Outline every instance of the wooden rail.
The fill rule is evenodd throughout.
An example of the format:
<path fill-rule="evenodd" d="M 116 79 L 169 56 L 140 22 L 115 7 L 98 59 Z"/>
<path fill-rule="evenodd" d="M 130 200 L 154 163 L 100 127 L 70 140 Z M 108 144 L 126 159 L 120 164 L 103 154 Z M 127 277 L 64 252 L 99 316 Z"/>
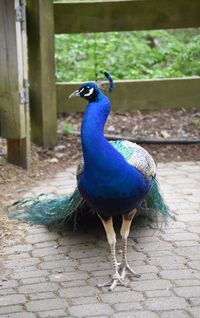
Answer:
<path fill-rule="evenodd" d="M 54 8 L 55 34 L 66 33 L 103 32 L 114 31 L 141 30 L 150 29 L 164 29 L 177 28 L 200 27 L 200 0 L 123 0 L 121 1 L 99 1 L 71 3 L 55 3 Z M 186 107 L 200 107 L 200 77 L 195 78 L 167 79 L 150 80 L 117 81 L 114 92 L 111 96 L 112 106 L 112 110 L 156 109 Z M 57 112 L 78 111 L 82 111 L 84 106 L 84 101 L 79 99 L 68 101 L 66 96 L 73 90 L 78 87 L 79 83 L 57 83 L 56 87 L 57 93 Z"/>
<path fill-rule="evenodd" d="M 86 2 L 70 3 L 54 3 L 55 32 L 56 34 L 63 33 L 74 33 L 97 32 L 119 31 L 136 30 L 159 29 L 181 28 L 198 27 L 200 26 L 200 0 L 129 0 L 125 1 L 106 1 L 98 2 L 94 1 L 85 3 Z"/>
<path fill-rule="evenodd" d="M 187 78 L 169 79 L 149 80 L 127 81 L 115 81 L 115 87 L 112 94 L 110 95 L 112 110 L 134 110 L 141 109 L 145 110 L 150 109 L 156 109 L 158 110 L 170 108 L 179 108 L 183 107 L 187 108 L 194 107 L 200 107 L 200 78 Z M 83 111 L 87 102 L 80 98 L 76 98 L 68 99 L 68 96 L 79 87 L 80 83 L 57 83 L 56 87 L 57 89 L 57 108 L 58 112 L 79 111 Z"/>

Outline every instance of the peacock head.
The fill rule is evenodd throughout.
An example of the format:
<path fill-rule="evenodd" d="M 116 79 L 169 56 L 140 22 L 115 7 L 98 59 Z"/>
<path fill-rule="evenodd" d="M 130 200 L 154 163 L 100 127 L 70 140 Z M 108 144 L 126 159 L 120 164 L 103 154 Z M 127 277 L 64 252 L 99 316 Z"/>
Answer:
<path fill-rule="evenodd" d="M 82 84 L 79 89 L 73 92 L 69 97 L 69 98 L 78 96 L 83 98 L 91 102 L 91 101 L 95 101 L 100 93 L 101 93 L 101 91 L 97 84 L 92 82 L 89 82 Z"/>
<path fill-rule="evenodd" d="M 96 101 L 99 95 L 102 94 L 101 90 L 104 90 L 104 86 L 102 84 L 98 85 L 97 83 L 92 82 L 88 82 L 83 84 L 82 84 L 79 89 L 73 92 L 69 97 L 69 98 L 78 96 L 83 98 L 89 101 L 89 102 L 94 101 Z M 114 85 L 113 80 L 109 73 L 105 72 L 100 72 L 104 74 L 104 75 L 108 80 L 110 85 L 109 88 L 109 92 L 111 93 L 113 89 Z"/>

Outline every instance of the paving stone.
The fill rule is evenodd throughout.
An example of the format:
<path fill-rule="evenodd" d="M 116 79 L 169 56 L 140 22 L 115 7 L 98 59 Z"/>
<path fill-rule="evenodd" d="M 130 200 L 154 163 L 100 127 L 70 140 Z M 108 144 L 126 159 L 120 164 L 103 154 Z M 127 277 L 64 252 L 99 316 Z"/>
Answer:
<path fill-rule="evenodd" d="M 79 305 L 73 306 L 68 309 L 71 315 L 76 317 L 80 317 L 93 316 L 94 314 L 94 313 L 99 316 L 100 315 L 104 315 L 107 317 L 109 317 L 109 315 L 113 314 L 113 309 L 107 304 L 86 304 L 84 305 Z"/>
<path fill-rule="evenodd" d="M 174 245 L 178 247 L 190 247 L 191 245 L 191 247 L 195 246 L 193 247 L 199 246 L 199 242 L 191 240 L 187 240 L 189 241 L 174 241 Z"/>
<path fill-rule="evenodd" d="M 108 263 L 108 260 L 105 259 L 105 255 L 104 257 L 100 257 L 98 256 L 96 257 L 92 257 L 81 259 L 79 260 L 80 264 L 88 264 L 97 263 L 95 264 L 102 263 Z"/>
<path fill-rule="evenodd" d="M 16 295 L 1 296 L 0 301 L 0 307 L 3 306 L 7 306 L 11 305 L 20 304 L 24 303 L 26 301 L 26 297 L 25 296 L 20 294 L 16 294 Z"/>
<path fill-rule="evenodd" d="M 199 246 L 191 247 L 184 247 L 176 248 L 176 253 L 179 255 L 187 257 L 191 260 L 200 260 L 200 244 Z"/>
<path fill-rule="evenodd" d="M 196 307 L 189 309 L 189 311 L 192 315 L 193 318 L 199 318 L 200 314 L 200 306 L 199 306 L 197 307 Z"/>
<path fill-rule="evenodd" d="M 175 310 L 167 312 L 161 314 L 160 318 L 189 318 L 190 316 L 185 311 L 179 310 Z"/>
<path fill-rule="evenodd" d="M 150 298 L 151 297 L 164 297 L 173 296 L 173 294 L 171 290 L 169 290 L 165 289 L 167 290 L 157 290 L 145 291 L 145 295 Z"/>
<path fill-rule="evenodd" d="M 58 310 L 54 310 L 48 311 L 39 312 L 39 317 L 42 318 L 50 318 L 67 317 L 66 314 L 67 313 L 63 310 L 59 309 Z"/>
<path fill-rule="evenodd" d="M 158 267 L 151 265 L 142 265 L 144 266 L 139 265 L 138 266 L 134 266 L 134 271 L 135 269 L 136 273 L 140 274 L 149 273 L 158 273 L 159 270 Z"/>
<path fill-rule="evenodd" d="M 12 254 L 6 256 L 8 260 L 9 261 L 13 261 L 11 260 L 16 261 L 18 261 L 16 260 L 22 261 L 22 259 L 26 259 L 31 258 L 33 257 L 27 252 L 20 252 L 22 253 L 14 254 L 16 253 Z"/>
<path fill-rule="evenodd" d="M 168 280 L 160 279 L 156 279 L 158 280 L 149 280 L 145 281 L 131 282 L 131 287 L 132 285 L 133 290 L 140 291 L 154 290 L 158 290 L 167 289 L 171 287 L 172 285 L 170 281 Z"/>
<path fill-rule="evenodd" d="M 59 269 L 63 268 L 67 268 L 69 272 L 74 270 L 75 262 L 68 260 L 59 260 L 57 261 L 45 262 L 40 264 L 39 267 L 42 269 L 50 269 L 61 268 Z"/>
<path fill-rule="evenodd" d="M 47 278 L 45 277 L 32 277 L 34 278 L 29 278 L 21 279 L 20 282 L 21 285 L 26 285 L 40 283 L 46 282 Z"/>
<path fill-rule="evenodd" d="M 30 293 L 29 296 L 30 300 L 37 300 L 44 299 L 44 300 L 46 299 L 55 298 L 55 293 L 51 292 L 38 292 L 36 293 L 32 293 L 34 294 Z"/>
<path fill-rule="evenodd" d="M 3 254 L 7 255 L 11 254 L 24 252 L 31 251 L 33 248 L 33 246 L 29 244 L 24 244 L 22 245 L 17 245 L 10 247 L 5 248 L 3 252 Z"/>
<path fill-rule="evenodd" d="M 76 298 L 71 298 L 71 301 L 72 305 L 79 305 L 88 304 L 99 303 L 99 297 L 101 297 L 97 294 L 93 296 L 80 296 Z"/>
<path fill-rule="evenodd" d="M 18 313 L 6 314 L 2 316 L 0 314 L 0 317 L 5 318 L 36 318 L 36 315 L 34 313 L 20 312 L 22 313 Z"/>
<path fill-rule="evenodd" d="M 196 294 L 195 297 L 193 297 L 189 298 L 189 304 L 193 307 L 195 307 L 200 306 L 200 297 L 197 296 L 196 298 Z"/>
<path fill-rule="evenodd" d="M 177 280 L 173 280 L 173 283 L 177 285 L 178 286 L 200 286 L 200 280 L 198 279 L 181 279 Z"/>
<path fill-rule="evenodd" d="M 150 311 L 133 311 L 135 312 L 126 313 L 128 312 L 122 312 L 116 313 L 111 317 L 116 318 L 157 318 L 158 316 L 154 313 Z"/>
<path fill-rule="evenodd" d="M 71 272 L 69 273 L 56 273 L 52 275 L 49 276 L 49 280 L 55 282 L 66 282 L 70 281 L 79 280 L 87 279 L 89 276 L 89 274 L 84 272 Z"/>
<path fill-rule="evenodd" d="M 16 268 L 15 266 L 15 270 L 16 276 L 19 272 L 19 275 L 22 271 L 23 273 L 26 272 L 31 272 L 36 271 L 39 269 L 35 266 L 24 266 L 26 267 L 21 266 L 17 266 Z"/>
<path fill-rule="evenodd" d="M 109 270 L 101 270 L 89 272 L 91 273 L 89 274 L 93 277 L 101 277 L 101 276 L 106 278 L 106 277 L 111 275 L 111 269 L 107 269 Z"/>
<path fill-rule="evenodd" d="M 46 282 L 44 283 L 32 284 L 28 285 L 24 285 L 20 287 L 18 287 L 18 291 L 21 293 L 27 294 L 28 293 L 38 293 L 48 291 L 54 291 L 58 289 L 58 284 L 50 282 Z"/>
<path fill-rule="evenodd" d="M 182 309 L 182 310 L 188 307 L 188 305 L 185 299 L 179 297 L 175 297 L 175 296 L 173 297 L 167 297 L 163 298 L 163 297 L 152 298 L 145 301 L 145 307 L 148 309 L 158 311 L 165 311 Z"/>
<path fill-rule="evenodd" d="M 179 296 L 181 296 L 187 298 L 192 297 L 196 297 L 200 296 L 200 286 L 194 286 L 190 287 L 186 286 L 188 287 L 180 287 L 174 288 L 175 293 Z"/>
<path fill-rule="evenodd" d="M 196 271 L 197 270 L 192 270 L 188 269 L 182 270 L 183 269 L 179 270 L 178 269 L 176 270 L 164 270 L 160 272 L 160 276 L 165 279 L 172 279 L 170 280 L 177 279 L 189 279 L 200 278 L 200 272 Z"/>
<path fill-rule="evenodd" d="M 25 306 L 28 311 L 32 312 L 49 311 L 49 310 L 62 309 L 67 308 L 68 305 L 66 300 L 64 299 L 57 298 L 55 297 L 54 299 L 50 299 L 40 300 L 31 301 L 27 302 Z"/>
<path fill-rule="evenodd" d="M 26 236 L 26 242 L 33 244 L 38 243 L 50 241 L 55 240 L 59 237 L 59 234 L 57 233 L 48 232 L 46 233 L 40 233 L 29 235 Z"/>
<path fill-rule="evenodd" d="M 44 277 L 48 275 L 48 271 L 46 270 L 39 270 L 37 269 L 33 271 L 24 271 L 16 273 L 18 272 L 16 272 L 12 274 L 11 273 L 11 278 L 16 279 L 30 278 L 37 277 Z"/>
<path fill-rule="evenodd" d="M 16 290 L 12 288 L 8 288 L 4 289 L 0 289 L 0 295 L 4 295 L 15 294 L 16 292 Z"/>
<path fill-rule="evenodd" d="M 157 266 L 162 267 L 162 269 L 177 269 L 175 268 L 181 269 L 179 268 L 185 269 L 186 267 L 186 259 L 184 257 L 180 256 L 173 255 L 175 256 L 168 256 L 166 262 L 166 258 L 162 257 L 159 257 L 151 258 L 148 262 Z"/>
<path fill-rule="evenodd" d="M 22 268 L 38 264 L 39 262 L 40 264 L 40 259 L 38 258 L 28 257 L 30 258 L 25 259 L 27 258 L 18 259 L 14 260 L 9 260 L 5 262 L 5 266 L 8 268 L 15 268 L 20 267 Z"/>
<path fill-rule="evenodd" d="M 98 253 L 96 249 L 91 249 L 93 250 L 83 250 L 73 251 L 69 253 L 69 257 L 73 259 L 73 258 L 77 259 L 84 258 L 93 257 L 97 255 L 101 255 L 101 254 L 105 256 L 106 251 L 98 250 Z"/>
<path fill-rule="evenodd" d="M 95 287 L 87 286 L 81 286 L 77 287 L 63 288 L 59 290 L 59 295 L 62 297 L 67 297 L 71 298 L 75 297 L 88 296 L 95 295 L 96 293 L 96 289 Z"/>
<path fill-rule="evenodd" d="M 57 249 L 53 246 L 48 246 L 50 247 L 42 248 L 35 249 L 32 251 L 32 255 L 35 257 L 41 257 L 45 256 L 52 255 L 60 254 L 62 252 L 60 248 Z"/>
<path fill-rule="evenodd" d="M 185 241 L 192 240 L 196 241 L 194 240 L 199 240 L 199 236 L 195 233 L 193 233 L 185 232 L 185 233 L 169 234 L 162 234 L 163 239 L 167 241 Z"/>
<path fill-rule="evenodd" d="M 189 268 L 200 270 L 200 261 L 192 261 L 187 263 L 188 267 L 191 267 Z"/>
<path fill-rule="evenodd" d="M 90 272 L 100 270 L 109 269 L 109 271 L 111 267 L 110 262 L 105 262 L 101 263 L 97 262 L 96 264 L 92 263 L 90 264 L 88 263 L 80 265 L 78 267 L 79 270 L 90 271 Z"/>
<path fill-rule="evenodd" d="M 0 278 L 0 289 L 3 289 L 10 288 L 18 286 L 18 282 L 15 280 L 1 280 Z"/>
<path fill-rule="evenodd" d="M 23 307 L 20 305 L 10 305 L 8 306 L 1 306 L 0 309 L 0 315 L 14 313 L 21 312 L 23 311 Z"/>
<path fill-rule="evenodd" d="M 136 292 L 131 290 L 131 291 L 117 292 L 117 290 L 113 293 L 106 293 L 101 295 L 101 298 L 104 303 L 114 304 L 126 302 L 138 302 L 144 299 L 144 297 L 142 293 Z"/>
<path fill-rule="evenodd" d="M 46 241 L 41 243 L 36 243 L 34 244 L 34 248 L 44 248 L 52 246 L 55 246 L 56 244 L 55 240 L 48 240 L 50 241 Z"/>
<path fill-rule="evenodd" d="M 84 286 L 88 283 L 87 282 L 86 280 L 71 280 L 73 281 L 61 282 L 60 282 L 62 287 L 65 288 L 73 287 Z"/>
<path fill-rule="evenodd" d="M 158 278 L 157 274 L 153 273 L 147 273 L 149 272 L 141 274 L 140 279 L 139 277 L 139 281 L 150 280 L 157 280 Z M 134 278 L 130 276 L 130 279 L 133 280 Z M 139 275 L 140 273 L 136 271 Z"/>
<path fill-rule="evenodd" d="M 69 260 L 68 256 L 66 256 L 66 255 L 62 253 L 63 254 L 59 254 L 53 255 L 45 256 L 39 259 L 42 259 L 44 263 L 45 262 L 59 261 L 62 260 Z M 78 263 L 77 262 L 76 260 L 70 260 L 70 262 L 72 262 L 74 264 Z M 54 241 L 54 246 L 56 246 L 55 243 Z"/>
<path fill-rule="evenodd" d="M 131 312 L 137 310 L 141 310 L 143 309 L 141 304 L 138 302 L 126 302 L 122 303 L 114 304 L 113 307 L 115 310 L 115 311 L 120 312 L 126 311 Z"/>

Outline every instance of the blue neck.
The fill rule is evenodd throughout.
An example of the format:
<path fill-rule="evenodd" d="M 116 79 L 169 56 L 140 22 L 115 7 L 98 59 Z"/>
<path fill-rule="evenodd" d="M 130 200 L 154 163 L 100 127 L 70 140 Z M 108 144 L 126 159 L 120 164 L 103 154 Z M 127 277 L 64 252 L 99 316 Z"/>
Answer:
<path fill-rule="evenodd" d="M 85 165 L 85 167 L 92 164 L 97 161 L 100 153 L 102 154 L 108 143 L 104 136 L 104 126 L 110 111 L 110 102 L 108 98 L 100 92 L 96 101 L 94 102 L 89 102 L 86 109 L 82 123 L 81 132 L 81 138 L 82 142 L 83 154 Z"/>

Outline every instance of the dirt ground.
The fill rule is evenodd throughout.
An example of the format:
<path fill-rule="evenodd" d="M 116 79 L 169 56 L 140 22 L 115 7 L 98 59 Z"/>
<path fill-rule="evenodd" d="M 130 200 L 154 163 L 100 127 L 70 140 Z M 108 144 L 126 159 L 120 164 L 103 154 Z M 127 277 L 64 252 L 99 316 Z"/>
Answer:
<path fill-rule="evenodd" d="M 83 114 L 81 113 L 70 113 L 58 117 L 58 145 L 53 149 L 44 149 L 32 144 L 32 166 L 28 172 L 23 169 L 7 163 L 6 158 L 6 141 L 0 138 L 0 201 L 1 205 L 0 210 L 0 239 L 10 234 L 10 229 L 6 224 L 6 220 L 5 207 L 23 196 L 26 191 L 47 177 L 54 176 L 56 172 L 63 170 L 69 166 L 77 164 L 81 156 L 81 145 L 80 138 L 69 133 L 69 131 L 79 131 Z M 200 139 L 200 110 L 194 109 L 188 110 L 182 109 L 177 111 L 153 112 L 111 113 L 106 125 L 105 134 L 127 136 L 134 138 L 150 138 L 164 140 L 175 138 L 187 139 L 196 138 Z M 151 144 L 141 144 L 144 148 L 148 150 L 158 162 L 181 161 L 200 161 L 200 143 L 196 144 L 175 144 L 171 145 Z"/>

